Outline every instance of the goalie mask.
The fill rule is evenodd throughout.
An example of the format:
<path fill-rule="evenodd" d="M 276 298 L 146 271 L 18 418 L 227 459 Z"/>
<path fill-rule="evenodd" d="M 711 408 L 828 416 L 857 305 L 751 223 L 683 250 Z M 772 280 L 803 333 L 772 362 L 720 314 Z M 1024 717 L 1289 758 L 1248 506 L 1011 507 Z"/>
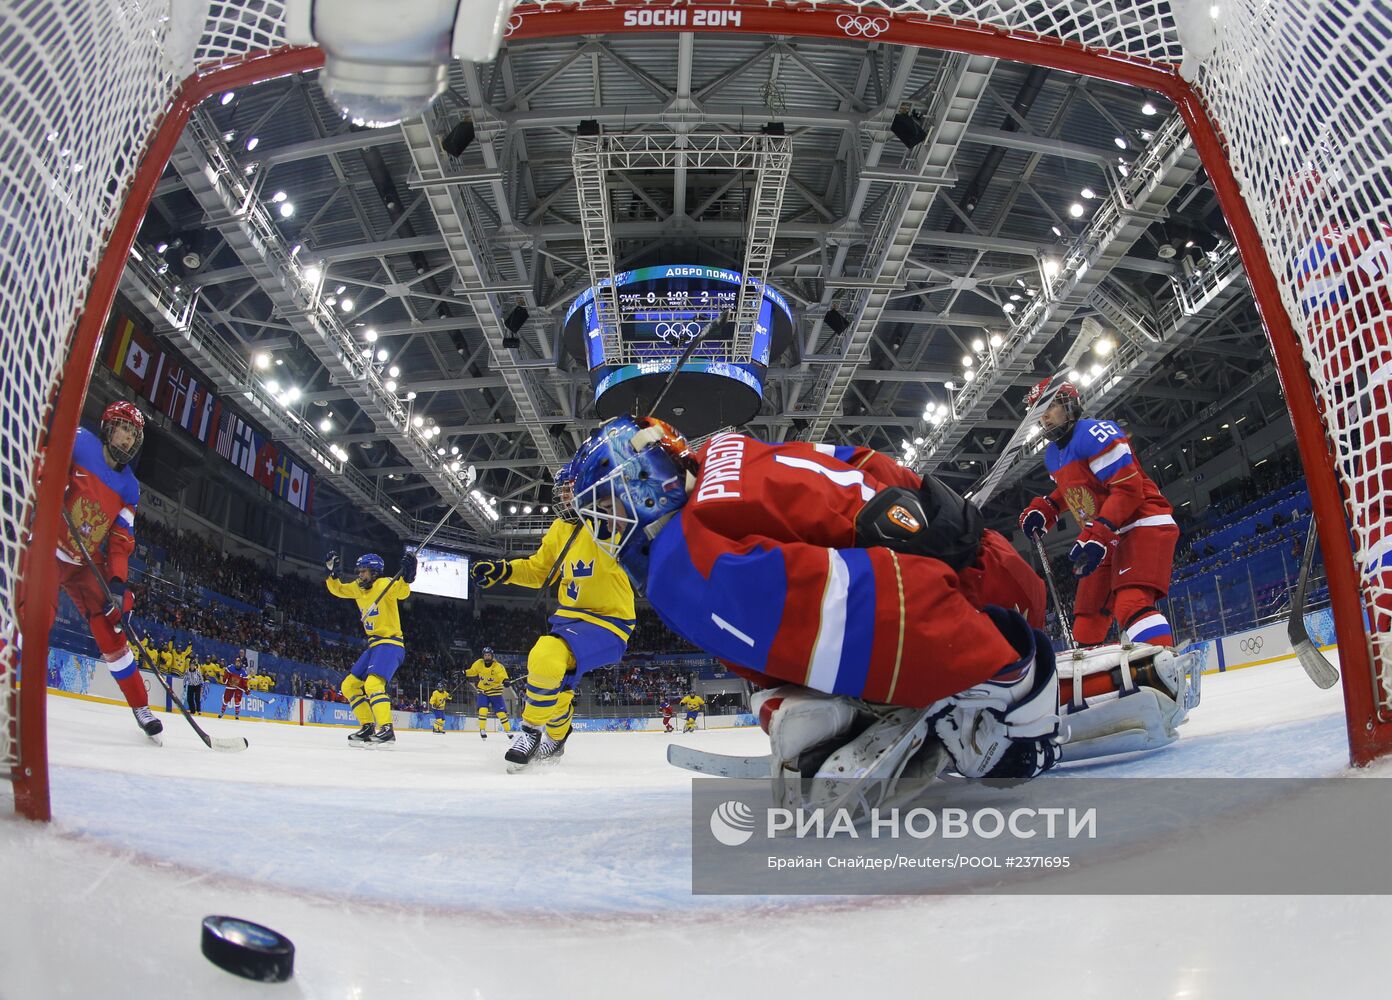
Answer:
<path fill-rule="evenodd" d="M 687 501 L 689 475 L 695 471 L 695 459 L 682 435 L 659 418 L 624 416 L 608 420 L 589 437 L 574 460 L 574 507 L 601 547 L 622 564 L 639 590 L 645 585 L 652 526 L 681 508 Z"/>
<path fill-rule="evenodd" d="M 117 401 L 109 405 L 103 412 L 100 425 L 100 435 L 103 445 L 119 468 L 132 462 L 143 444 L 144 416 L 134 404 L 126 401 Z M 120 429 L 130 430 L 131 434 L 128 441 L 118 444 L 114 438 Z"/>
<path fill-rule="evenodd" d="M 1079 391 L 1071 382 L 1064 381 L 1051 388 L 1051 379 L 1044 379 L 1031 388 L 1026 400 L 1028 408 L 1032 410 L 1042 402 L 1044 406 L 1039 415 L 1040 426 L 1047 440 L 1057 443 L 1067 440 L 1077 422 L 1082 416 L 1082 403 Z M 1065 408 L 1062 422 L 1058 422 L 1058 417 L 1048 411 L 1056 404 Z"/>

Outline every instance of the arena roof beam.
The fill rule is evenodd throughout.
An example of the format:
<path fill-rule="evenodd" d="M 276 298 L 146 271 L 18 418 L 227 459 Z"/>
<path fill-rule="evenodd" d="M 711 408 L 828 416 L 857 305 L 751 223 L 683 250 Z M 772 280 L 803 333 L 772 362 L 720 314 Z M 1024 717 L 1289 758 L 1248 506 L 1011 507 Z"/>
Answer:
<path fill-rule="evenodd" d="M 293 258 L 257 194 L 263 172 L 250 182 L 222 141 L 214 125 L 203 111 L 194 112 L 169 161 L 213 225 L 247 268 L 276 310 L 293 328 L 310 351 L 378 427 L 385 428 L 392 442 L 440 492 L 447 502 L 457 502 L 475 529 L 489 531 L 492 522 L 470 503 L 461 478 L 436 457 L 421 435 L 411 429 L 403 403 L 386 389 L 376 371 L 361 356 L 358 346 L 335 310 L 322 304 L 322 272 L 317 281 L 311 281 Z"/>
<path fill-rule="evenodd" d="M 457 175 L 461 167 L 445 158 L 434 136 L 445 126 L 432 109 L 422 117 L 401 126 L 419 178 L 427 183 L 427 197 L 464 290 L 462 296 L 473 310 L 491 352 L 495 369 L 502 375 L 521 420 L 530 435 L 542 463 L 557 468 L 563 461 L 545 427 L 556 419 L 555 407 L 542 400 L 540 387 L 532 384 L 534 377 L 516 363 L 516 355 L 502 343 L 510 334 L 504 323 L 503 297 L 488 290 L 505 283 L 508 276 L 499 273 L 485 246 L 481 223 L 465 204 L 465 196 L 457 185 L 428 184 Z M 487 169 L 497 171 L 499 162 L 492 135 L 480 134 L 476 144 L 482 149 Z M 507 198 L 500 182 L 493 182 L 494 197 L 503 224 L 512 225 Z M 461 64 L 472 100 L 482 100 L 476 65 Z M 512 248 L 518 275 L 526 276 L 520 249 Z M 539 314 L 540 309 L 533 298 L 531 305 Z"/>
<path fill-rule="evenodd" d="M 1043 293 L 1030 302 L 1010 329 L 1003 345 L 983 359 L 974 377 L 957 396 L 952 419 L 940 425 L 922 425 L 925 442 L 914 464 L 916 471 L 930 471 L 949 460 L 977 420 L 984 419 L 1009 386 L 1007 377 L 1033 373 L 1035 360 L 1124 255 L 1199 169 L 1199 161 L 1181 119 L 1175 115 L 1160 128 L 1155 139 L 1134 164 L 1128 175 L 1110 190 L 1087 228 L 1072 245 L 1054 274 L 1041 273 Z"/>
<path fill-rule="evenodd" d="M 834 415 L 839 414 L 854 372 L 865 362 L 872 333 L 882 317 L 892 291 L 905 279 L 911 253 L 938 189 L 936 185 L 900 185 L 885 208 L 865 256 L 862 276 L 875 278 L 876 287 L 852 295 L 852 303 L 845 312 L 851 326 L 836 348 L 840 361 L 821 369 L 803 412 L 811 420 L 805 438 L 818 442 L 826 437 Z M 987 57 L 950 55 L 943 61 L 938 88 L 926 118 L 930 124 L 930 138 L 906 155 L 905 168 L 923 177 L 946 177 L 976 108 L 985 92 L 995 61 Z M 916 49 L 905 49 L 890 90 L 902 94 Z M 876 137 L 865 160 L 865 168 L 878 167 L 890 136 Z M 866 203 L 872 181 L 861 179 L 849 215 L 855 220 Z M 838 277 L 844 264 L 847 246 L 839 247 L 832 277 Z"/>

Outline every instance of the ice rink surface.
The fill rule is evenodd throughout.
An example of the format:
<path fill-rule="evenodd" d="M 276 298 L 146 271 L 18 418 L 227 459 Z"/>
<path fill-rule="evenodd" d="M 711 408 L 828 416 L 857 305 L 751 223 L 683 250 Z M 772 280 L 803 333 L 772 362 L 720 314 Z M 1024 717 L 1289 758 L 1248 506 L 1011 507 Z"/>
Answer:
<path fill-rule="evenodd" d="M 1386 989 L 1382 948 L 1392 930 L 1392 899 L 1369 896 L 954 896 L 836 900 L 695 896 L 690 891 L 690 777 L 664 762 L 673 739 L 723 753 L 764 754 L 767 739 L 757 730 L 662 733 L 576 733 L 556 766 L 512 776 L 503 771 L 503 738 L 404 732 L 395 751 L 351 749 L 343 729 L 206 719 L 210 733 L 247 736 L 252 746 L 243 754 L 210 753 L 178 716 L 165 715 L 165 747 L 148 745 L 123 707 L 49 698 L 54 823 L 46 827 L 0 818 L 0 1000 L 57 997 L 478 997 L 853 997 L 893 990 L 904 997 L 1233 998 L 1340 997 Z M 1066 782 L 1071 769 L 1112 776 L 1340 776 L 1348 774 L 1340 692 L 1315 689 L 1293 661 L 1203 678 L 1203 698 L 1174 746 L 1148 756 L 1058 769 L 1040 780 Z M 296 978 L 276 987 L 239 980 L 208 963 L 199 952 L 200 918 L 216 912 L 262 922 L 288 935 L 297 945 Z"/>

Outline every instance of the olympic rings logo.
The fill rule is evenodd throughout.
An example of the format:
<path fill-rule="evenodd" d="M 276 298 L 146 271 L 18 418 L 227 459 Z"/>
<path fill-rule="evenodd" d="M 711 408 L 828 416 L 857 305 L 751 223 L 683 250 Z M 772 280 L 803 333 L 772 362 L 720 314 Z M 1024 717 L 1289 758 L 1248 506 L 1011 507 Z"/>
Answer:
<path fill-rule="evenodd" d="M 836 21 L 837 27 L 850 37 L 876 38 L 885 33 L 889 27 L 889 20 L 881 17 L 870 17 L 842 14 L 837 17 Z"/>
<path fill-rule="evenodd" d="M 677 342 L 688 341 L 698 335 L 702 327 L 697 321 L 678 322 L 660 322 L 655 325 L 655 335 L 664 341 Z"/>
<path fill-rule="evenodd" d="M 1264 645 L 1264 638 L 1259 636 L 1242 639 L 1240 645 L 1240 649 L 1244 652 L 1257 653 L 1261 651 Z"/>
<path fill-rule="evenodd" d="M 523 25 L 523 17 L 519 14 L 513 14 L 508 20 L 504 32 L 504 37 L 509 37 Z"/>

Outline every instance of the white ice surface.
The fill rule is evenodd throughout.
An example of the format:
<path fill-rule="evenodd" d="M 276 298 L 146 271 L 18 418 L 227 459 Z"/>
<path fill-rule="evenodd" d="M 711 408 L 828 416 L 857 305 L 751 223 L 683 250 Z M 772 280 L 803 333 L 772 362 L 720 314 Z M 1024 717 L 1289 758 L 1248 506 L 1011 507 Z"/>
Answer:
<path fill-rule="evenodd" d="M 252 748 L 236 756 L 208 752 L 178 717 L 165 715 L 166 746 L 149 746 L 124 708 L 49 698 L 54 822 L 45 828 L 4 816 L 0 826 L 0 997 L 434 997 L 861 996 L 893 989 L 902 997 L 1235 998 L 1340 997 L 1386 989 L 1381 947 L 1392 930 L 1392 902 L 1384 897 L 956 896 L 838 901 L 690 895 L 689 775 L 665 764 L 665 747 L 675 738 L 723 753 L 765 753 L 759 731 L 709 731 L 691 735 L 576 733 L 562 762 L 550 770 L 506 775 L 501 738 L 404 732 L 395 751 L 351 750 L 344 730 L 207 719 L 211 733 L 247 735 Z M 1067 781 L 1070 769 L 1112 776 L 1311 776 L 1344 774 L 1347 767 L 1340 692 L 1317 690 L 1293 662 L 1204 678 L 1203 700 L 1175 746 L 1156 754 L 1062 768 L 1041 780 Z M 298 946 L 295 979 L 275 988 L 239 980 L 207 963 L 198 950 L 199 921 L 216 912 L 262 922 L 290 936 Z"/>

